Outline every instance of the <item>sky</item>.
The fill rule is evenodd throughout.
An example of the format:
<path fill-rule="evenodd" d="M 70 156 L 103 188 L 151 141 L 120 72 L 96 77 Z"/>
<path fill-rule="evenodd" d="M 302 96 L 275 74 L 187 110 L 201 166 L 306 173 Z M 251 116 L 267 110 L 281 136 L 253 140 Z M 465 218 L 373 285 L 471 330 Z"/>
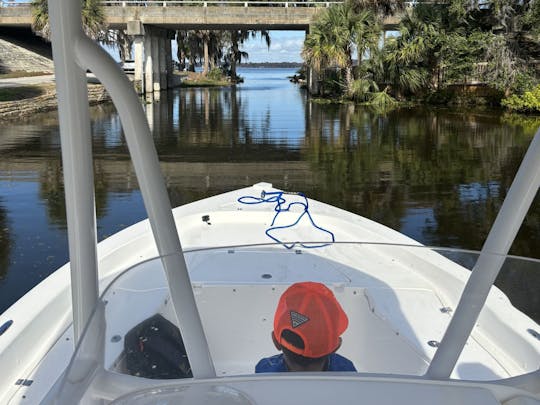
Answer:
<path fill-rule="evenodd" d="M 305 36 L 305 31 L 270 31 L 271 41 L 271 47 L 268 49 L 264 40 L 259 37 L 253 39 L 249 39 L 241 49 L 245 51 L 249 54 L 248 62 L 303 62 L 300 55 Z M 14 2 L 29 2 L 29 0 L 11 0 Z M 110 52 L 117 59 L 116 52 Z M 176 53 L 174 49 L 174 54 Z"/>
<path fill-rule="evenodd" d="M 305 37 L 305 31 L 269 31 L 271 39 L 271 45 L 269 50 L 265 41 L 259 35 L 255 38 L 251 38 L 243 44 L 240 48 L 249 54 L 249 59 L 242 61 L 255 63 L 266 62 L 303 62 L 300 55 Z M 176 43 L 174 40 L 172 43 L 174 60 L 176 58 Z"/>
<path fill-rule="evenodd" d="M 301 62 L 302 59 L 300 55 L 305 36 L 305 31 L 270 31 L 271 43 L 270 49 L 268 49 L 264 40 L 259 37 L 251 39 L 241 48 L 249 54 L 248 62 Z"/>
<path fill-rule="evenodd" d="M 267 46 L 265 41 L 259 36 L 250 39 L 244 43 L 241 49 L 249 54 L 249 58 L 242 61 L 255 63 L 266 62 L 302 62 L 301 53 L 302 48 L 305 37 L 305 31 L 270 31 L 271 43 L 270 50 Z M 118 51 L 114 49 L 104 46 L 105 49 L 112 55 L 115 60 L 119 60 Z M 172 49 L 173 57 L 176 61 L 176 41 L 172 40 Z"/>

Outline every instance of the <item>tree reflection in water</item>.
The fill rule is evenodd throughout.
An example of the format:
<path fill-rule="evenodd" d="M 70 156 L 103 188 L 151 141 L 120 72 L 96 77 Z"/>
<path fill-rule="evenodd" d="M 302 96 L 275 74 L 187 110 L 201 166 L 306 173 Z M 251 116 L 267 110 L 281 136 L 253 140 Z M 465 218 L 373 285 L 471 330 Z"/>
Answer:
<path fill-rule="evenodd" d="M 8 269 L 10 256 L 11 246 L 12 245 L 11 236 L 9 231 L 7 214 L 1 198 L 0 199 L 0 282 L 6 276 Z"/>
<path fill-rule="evenodd" d="M 173 207 L 237 188 L 264 181 L 286 190 L 302 191 L 310 197 L 343 208 L 387 225 L 429 245 L 480 249 L 500 207 L 535 129 L 502 119 L 498 111 L 433 110 L 422 108 L 402 109 L 381 113 L 350 104 L 318 104 L 287 81 L 273 79 L 262 69 L 237 88 L 176 89 L 145 106 Z M 111 104 L 91 108 L 97 215 L 99 236 L 109 235 L 145 217 L 144 212 L 118 115 Z M 0 172 L 14 174 L 10 181 L 17 181 L 16 172 L 37 173 L 36 177 L 23 180 L 39 182 L 39 200 L 34 204 L 46 206 L 49 227 L 65 227 L 65 211 L 56 117 L 51 113 L 34 117 L 35 134 L 25 127 L 26 138 L 13 136 L 20 144 L 3 151 Z M 500 275 L 498 283 L 515 303 L 540 320 L 539 276 L 509 271 Z M 510 252 L 520 255 L 540 257 L 540 202 L 538 197 Z M 0 222 L 9 223 L 9 215 L 0 211 Z M 3 129 L 21 133 L 23 124 Z M 9 249 L 3 235 L 0 249 Z M 9 271 L 19 271 L 6 262 Z M 45 229 L 36 229 L 35 233 L 45 233 Z"/>

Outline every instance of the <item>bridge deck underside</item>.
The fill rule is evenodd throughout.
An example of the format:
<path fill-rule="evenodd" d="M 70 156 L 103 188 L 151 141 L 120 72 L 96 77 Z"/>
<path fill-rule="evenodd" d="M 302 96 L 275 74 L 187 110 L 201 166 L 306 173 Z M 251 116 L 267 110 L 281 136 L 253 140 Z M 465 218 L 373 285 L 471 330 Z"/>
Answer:
<path fill-rule="evenodd" d="M 183 29 L 198 28 L 203 25 L 211 29 L 242 27 L 283 29 L 306 29 L 314 16 L 318 13 L 317 9 L 306 8 L 302 9 L 277 7 L 222 7 L 217 6 L 213 7 L 176 7 L 148 9 L 142 13 L 139 7 L 126 7 L 107 11 L 107 19 L 110 25 L 123 25 L 132 20 L 139 20 L 146 24 L 156 25 L 170 28 Z"/>
<path fill-rule="evenodd" d="M 111 28 L 125 28 L 128 21 L 140 20 L 144 24 L 152 25 L 170 29 L 245 29 L 290 30 L 306 30 L 317 14 L 324 10 L 324 7 L 282 7 L 254 6 L 246 7 L 225 5 L 227 6 L 214 5 L 206 7 L 196 6 L 154 7 L 139 7 L 135 6 L 117 7 L 105 7 L 106 21 Z M 0 26 L 30 26 L 32 19 L 31 7 L 5 7 L 0 9 Z M 385 21 L 385 27 L 391 27 L 396 25 L 400 22 L 398 16 Z"/>

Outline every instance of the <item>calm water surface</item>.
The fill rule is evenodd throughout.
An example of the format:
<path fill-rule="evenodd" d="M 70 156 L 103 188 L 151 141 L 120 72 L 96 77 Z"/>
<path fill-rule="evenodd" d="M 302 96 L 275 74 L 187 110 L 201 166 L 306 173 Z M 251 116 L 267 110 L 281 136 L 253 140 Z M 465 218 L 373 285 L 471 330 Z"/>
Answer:
<path fill-rule="evenodd" d="M 342 105 L 323 105 L 310 102 L 304 93 L 285 79 L 295 70 L 277 69 L 244 69 L 245 83 L 234 89 L 179 89 L 161 95 L 160 101 L 145 105 L 173 206 L 178 205 L 262 181 L 283 189 L 303 192 L 311 197 L 373 219 L 400 231 L 426 244 L 474 249 L 480 249 L 535 130 L 505 121 L 499 111 L 479 112 L 448 110 L 406 109 L 381 115 L 364 108 Z M 35 285 L 68 260 L 68 254 L 57 114 L 51 112 L 2 126 L 0 137 L 0 313 Z M 118 116 L 112 105 L 100 105 L 91 109 L 95 169 L 98 236 L 100 240 L 146 217 L 139 190 L 129 159 Z M 501 274 L 498 283 L 516 305 L 540 322 L 540 274 Z M 512 253 L 540 258 L 540 201 L 538 196 L 512 248 Z"/>

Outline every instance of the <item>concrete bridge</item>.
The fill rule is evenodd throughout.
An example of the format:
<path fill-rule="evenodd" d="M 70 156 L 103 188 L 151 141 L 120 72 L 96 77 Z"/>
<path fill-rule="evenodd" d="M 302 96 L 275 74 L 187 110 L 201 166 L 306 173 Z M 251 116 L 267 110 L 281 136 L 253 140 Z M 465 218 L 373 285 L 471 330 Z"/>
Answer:
<path fill-rule="evenodd" d="M 205 29 L 225 30 L 230 29 L 307 30 L 315 17 L 325 8 L 340 1 L 299 0 L 295 1 L 229 0 L 172 0 L 168 1 L 150 0 L 146 1 L 132 0 L 102 0 L 107 24 L 112 28 L 126 28 L 128 22 L 136 20 L 140 21 L 144 24 L 172 30 Z M 0 27 L 17 26 L 30 26 L 32 22 L 31 0 L 23 0 L 16 3 L 8 0 L 0 0 Z M 395 29 L 399 23 L 400 16 L 386 18 L 384 23 L 386 30 Z"/>
<path fill-rule="evenodd" d="M 221 30 L 247 29 L 258 30 L 302 30 L 307 32 L 311 23 L 318 14 L 326 8 L 339 1 L 298 0 L 294 1 L 282 0 L 271 0 L 267 1 L 257 0 L 149 0 L 145 1 L 133 0 L 103 0 L 106 22 L 112 29 L 127 29 L 127 33 L 134 36 L 135 86 L 145 93 L 166 89 L 171 78 L 172 68 L 171 40 L 175 30 L 204 29 Z M 32 22 L 31 0 L 14 1 L 0 0 L 0 27 L 29 27 Z M 401 16 L 387 18 L 384 22 L 385 30 L 395 29 L 399 23 Z"/>

